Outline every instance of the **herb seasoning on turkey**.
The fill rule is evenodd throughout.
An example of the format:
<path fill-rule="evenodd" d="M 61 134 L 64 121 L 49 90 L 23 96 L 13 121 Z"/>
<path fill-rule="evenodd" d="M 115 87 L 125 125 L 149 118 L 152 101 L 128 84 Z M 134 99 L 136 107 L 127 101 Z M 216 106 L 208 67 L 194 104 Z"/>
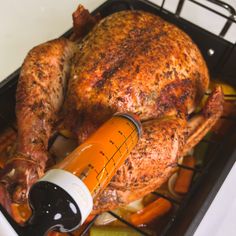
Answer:
<path fill-rule="evenodd" d="M 71 40 L 62 38 L 53 40 L 35 47 L 28 53 L 22 67 L 16 95 L 17 101 L 16 109 L 18 129 L 17 147 L 15 153 L 8 162 L 0 176 L 1 201 L 6 207 L 11 201 L 18 202 L 23 202 L 27 200 L 28 191 L 31 185 L 44 173 L 49 156 L 47 151 L 49 139 L 56 130 L 61 129 L 67 130 L 77 138 L 78 144 L 82 142 L 102 123 L 108 119 L 116 112 L 131 112 L 139 115 L 143 123 L 143 136 L 136 148 L 129 156 L 124 165 L 120 167 L 107 188 L 96 198 L 94 206 L 94 213 L 105 211 L 124 205 L 141 197 L 154 190 L 167 180 L 174 170 L 179 157 L 197 144 L 218 119 L 222 112 L 223 95 L 220 87 L 216 87 L 200 113 L 189 120 L 187 118 L 195 109 L 208 87 L 209 77 L 206 65 L 198 48 L 187 35 L 175 26 L 150 13 L 139 11 L 123 11 L 115 13 L 99 21 L 90 15 L 81 5 L 74 14 L 74 34 Z"/>

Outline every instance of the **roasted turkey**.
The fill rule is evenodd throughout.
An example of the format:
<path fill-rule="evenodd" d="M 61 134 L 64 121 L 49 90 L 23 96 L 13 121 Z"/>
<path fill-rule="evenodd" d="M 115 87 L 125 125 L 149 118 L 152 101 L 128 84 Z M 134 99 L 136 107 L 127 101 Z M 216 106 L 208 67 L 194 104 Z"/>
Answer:
<path fill-rule="evenodd" d="M 44 173 L 48 157 L 48 142 L 53 133 L 60 128 L 69 130 L 78 138 L 78 144 L 82 142 L 100 125 L 118 111 L 135 113 L 139 116 L 143 124 L 143 135 L 139 143 L 116 173 L 109 185 L 95 200 L 94 213 L 112 209 L 128 203 L 153 191 L 166 181 L 175 168 L 179 157 L 183 155 L 201 140 L 218 119 L 222 112 L 223 95 L 220 87 L 215 88 L 201 112 L 189 119 L 190 115 L 199 103 L 203 95 L 208 88 L 209 78 L 207 67 L 199 50 L 189 36 L 175 26 L 163 20 L 158 16 L 142 11 L 123 11 L 115 13 L 99 21 L 89 13 L 81 5 L 73 15 L 74 23 L 74 32 L 71 39 L 62 38 L 53 40 L 35 47 L 30 51 L 25 59 L 21 70 L 16 97 L 17 102 L 16 108 L 18 131 L 18 137 L 16 151 L 1 173 L 1 203 L 8 207 L 10 201 L 25 202 L 30 186 Z"/>

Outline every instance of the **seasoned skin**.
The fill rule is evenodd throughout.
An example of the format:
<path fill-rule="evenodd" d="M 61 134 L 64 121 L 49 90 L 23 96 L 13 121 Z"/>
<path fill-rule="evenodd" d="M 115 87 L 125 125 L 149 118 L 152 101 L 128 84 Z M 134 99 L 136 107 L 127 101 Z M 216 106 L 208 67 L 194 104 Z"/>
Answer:
<path fill-rule="evenodd" d="M 61 38 L 44 43 L 33 48 L 28 54 L 23 63 L 17 89 L 16 100 L 17 100 L 16 109 L 18 132 L 18 138 L 16 152 L 8 162 L 4 169 L 0 174 L 0 203 L 5 206 L 10 214 L 10 203 L 12 199 L 15 202 L 24 202 L 27 197 L 29 188 L 39 177 L 43 175 L 48 157 L 47 151 L 49 138 L 55 130 L 55 123 L 58 118 L 58 113 L 64 101 L 71 61 L 77 46 L 70 40 Z M 95 17 L 91 16 L 85 8 L 80 5 L 73 15 L 74 25 L 74 32 L 70 38 L 78 43 L 87 32 L 99 20 Z"/>
<path fill-rule="evenodd" d="M 200 114 L 196 115 L 191 119 L 188 121 L 188 125 L 186 129 L 187 134 L 188 138 L 187 139 L 183 150 L 181 154 L 182 156 L 186 155 L 187 152 L 200 142 L 200 141 L 208 132 L 215 124 L 223 113 L 223 109 L 224 95 L 221 87 L 217 86 L 212 92 L 210 96 L 207 100 L 205 105 L 202 110 Z"/>
<path fill-rule="evenodd" d="M 167 118 L 148 121 L 143 123 L 143 135 L 137 146 L 135 148 L 131 153 L 125 162 L 125 164 L 121 166 L 107 188 L 103 192 L 95 201 L 93 213 L 97 213 L 115 208 L 119 206 L 123 206 L 130 202 L 141 198 L 147 194 L 153 191 L 166 181 L 175 169 L 179 155 L 178 154 L 182 150 L 186 136 L 182 134 L 186 127 L 186 121 L 184 120 L 173 117 L 165 117 Z"/>
<path fill-rule="evenodd" d="M 107 119 L 110 115 L 116 111 L 129 111 L 140 115 L 142 120 L 148 120 L 170 114 L 175 114 L 179 112 L 191 113 L 208 86 L 208 72 L 204 61 L 198 49 L 188 36 L 176 27 L 166 22 L 159 17 L 146 12 L 136 11 L 122 11 L 107 17 L 99 22 L 82 42 L 73 62 L 66 104 L 65 114 L 72 114 L 66 117 L 66 125 L 75 127 L 79 126 L 82 130 L 78 129 L 78 133 L 83 136 L 83 132 L 87 131 L 80 117 L 85 117 L 84 119 L 88 127 L 95 126 Z M 77 121 L 73 118 L 76 116 L 80 119 Z"/>
<path fill-rule="evenodd" d="M 72 14 L 73 20 L 73 33 L 70 39 L 73 40 L 77 41 L 78 40 L 85 36 L 93 27 L 99 20 L 99 15 L 95 16 L 90 15 L 89 11 L 86 9 L 81 5 L 79 5 L 76 11 Z"/>
<path fill-rule="evenodd" d="M 143 136 L 138 144 L 129 156 L 125 162 L 119 169 L 108 186 L 103 192 L 95 201 L 93 213 L 95 214 L 121 206 L 123 206 L 132 201 L 140 198 L 160 187 L 163 183 L 167 181 L 171 174 L 175 169 L 178 158 L 184 155 L 194 147 L 207 133 L 217 121 L 223 112 L 223 104 L 224 96 L 221 87 L 216 87 L 207 100 L 200 114 L 195 116 L 187 122 L 186 120 L 174 117 L 165 117 L 167 118 L 153 120 L 143 123 Z"/>
<path fill-rule="evenodd" d="M 13 195 L 13 200 L 18 202 L 26 199 L 29 188 L 43 173 L 48 156 L 47 152 L 48 140 L 55 128 L 55 122 L 60 114 L 60 119 L 65 119 L 62 126 L 77 134 L 79 144 L 116 111 L 131 112 L 139 115 L 144 125 L 144 134 L 139 144 L 120 168 L 108 187 L 104 191 L 95 201 L 94 212 L 99 212 L 111 209 L 137 199 L 154 190 L 167 180 L 175 168 L 179 156 L 191 147 L 195 145 L 221 114 L 222 94 L 218 89 L 201 115 L 198 122 L 187 124 L 187 117 L 194 109 L 208 87 L 209 79 L 207 67 L 197 47 L 185 33 L 156 16 L 142 11 L 124 11 L 116 13 L 103 19 L 95 26 L 96 18 L 91 17 L 83 7 L 79 7 L 74 14 L 74 33 L 71 38 L 74 42 L 64 39 L 59 39 L 40 45 L 32 50 L 26 58 L 22 69 L 17 91 L 17 121 L 19 130 L 17 151 L 4 170 L 0 175 L 0 194 L 4 193 L 6 197 L 0 198 L 0 202 L 9 204 L 7 191 Z M 80 43 L 81 39 L 90 27 L 94 27 L 86 37 Z M 69 82 L 67 91 L 65 96 L 66 81 L 69 76 Z M 217 104 L 218 108 L 217 117 L 213 114 Z M 65 97 L 65 104 L 61 108 Z M 198 130 L 197 125 L 203 130 Z M 10 175 L 14 169 L 14 175 Z"/>
<path fill-rule="evenodd" d="M 74 53 L 75 49 L 75 45 L 67 39 L 58 39 L 38 46 L 30 51 L 22 67 L 19 81 L 17 89 L 16 104 L 16 109 L 18 120 L 18 151 L 30 157 L 41 165 L 45 165 L 42 160 L 42 158 L 47 158 L 44 154 L 47 150 L 48 140 L 52 133 L 52 129 L 54 128 L 58 112 L 64 100 L 69 70 L 70 60 Z"/>
<path fill-rule="evenodd" d="M 31 50 L 26 58 L 22 67 L 17 89 L 16 104 L 16 110 L 18 130 L 17 147 L 16 152 L 8 162 L 0 176 L 0 183 L 4 185 L 13 195 L 13 200 L 17 202 L 24 201 L 30 187 L 37 179 L 43 175 L 48 155 L 47 151 L 48 145 L 48 141 L 55 127 L 55 123 L 59 109 L 60 109 L 64 99 L 64 95 L 68 76 L 70 60 L 74 53 L 75 49 L 75 45 L 67 39 L 57 39 L 38 46 Z"/>

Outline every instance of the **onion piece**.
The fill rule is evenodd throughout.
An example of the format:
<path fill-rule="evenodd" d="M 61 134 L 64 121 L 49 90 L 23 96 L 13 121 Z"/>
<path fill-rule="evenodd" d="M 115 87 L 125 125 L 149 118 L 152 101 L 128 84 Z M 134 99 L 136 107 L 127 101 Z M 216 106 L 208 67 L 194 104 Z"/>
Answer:
<path fill-rule="evenodd" d="M 183 156 L 178 159 L 178 164 L 180 164 L 180 166 L 183 162 Z"/>
<path fill-rule="evenodd" d="M 144 207 L 143 202 L 143 198 L 136 200 L 130 203 L 124 207 L 121 208 L 125 210 L 133 213 L 143 209 Z"/>
<path fill-rule="evenodd" d="M 97 226 L 106 225 L 117 220 L 116 218 L 109 213 L 107 212 L 103 212 L 105 213 L 100 214 L 96 219 L 94 223 Z"/>
<path fill-rule="evenodd" d="M 168 183 L 168 189 L 171 194 L 176 200 L 180 200 L 182 197 L 182 196 L 175 192 L 174 189 L 175 183 L 178 176 L 178 173 L 177 172 L 175 173 L 169 178 Z"/>
<path fill-rule="evenodd" d="M 78 146 L 76 140 L 72 139 L 69 139 L 64 137 L 60 135 L 59 135 L 54 142 L 49 151 L 49 152 L 55 156 L 56 156 L 56 162 L 58 162 L 63 159 Z"/>

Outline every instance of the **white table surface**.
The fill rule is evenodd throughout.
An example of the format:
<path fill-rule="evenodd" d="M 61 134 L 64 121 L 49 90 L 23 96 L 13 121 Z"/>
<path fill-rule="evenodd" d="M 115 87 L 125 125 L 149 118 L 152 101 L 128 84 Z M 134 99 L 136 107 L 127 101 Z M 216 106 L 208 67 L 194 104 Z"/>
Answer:
<path fill-rule="evenodd" d="M 21 65 L 26 54 L 32 47 L 42 42 L 58 37 L 72 26 L 72 19 L 71 15 L 79 3 L 81 3 L 91 11 L 105 1 L 103 0 L 19 0 L 0 0 L 0 55 L 0 82 Z M 203 236 L 207 235 L 218 236 L 236 236 L 236 163 L 232 169 L 202 221 L 195 234 L 195 236 Z M 166 8 L 171 11 L 175 11 L 176 8 L 177 0 L 166 0 Z M 236 7 L 236 0 L 229 0 L 227 1 Z M 236 40 L 236 31 L 232 31 L 233 40 Z M 152 0 L 157 3 L 162 1 L 160 0 Z M 193 13 L 189 12 L 188 15 L 192 17 Z M 212 32 L 215 30 L 213 27 Z"/>
<path fill-rule="evenodd" d="M 105 1 L 103 0 L 29 0 L 0 0 L 0 68 L 0 82 L 19 67 L 22 63 L 24 58 L 29 50 L 36 45 L 59 36 L 72 27 L 72 14 L 76 9 L 79 3 L 83 4 L 88 9 L 91 11 Z"/>
<path fill-rule="evenodd" d="M 206 213 L 195 233 L 194 236 L 236 236 L 236 163 L 235 163 L 217 194 L 213 202 Z"/>

